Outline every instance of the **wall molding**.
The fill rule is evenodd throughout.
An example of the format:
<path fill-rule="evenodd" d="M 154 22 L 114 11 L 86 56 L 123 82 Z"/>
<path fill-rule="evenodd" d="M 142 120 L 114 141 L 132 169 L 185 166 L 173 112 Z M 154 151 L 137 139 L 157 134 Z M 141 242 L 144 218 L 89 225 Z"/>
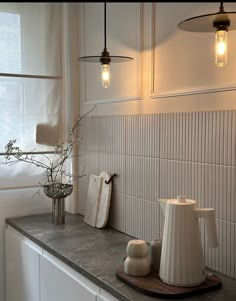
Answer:
<path fill-rule="evenodd" d="M 150 28 L 151 34 L 151 54 L 150 58 L 151 68 L 151 85 L 150 98 L 153 99 L 167 98 L 183 96 L 188 96 L 192 95 L 212 93 L 236 91 L 236 83 L 231 84 L 227 85 L 220 85 L 214 86 L 216 85 L 197 87 L 192 87 L 180 89 L 170 89 L 166 91 L 161 91 L 160 87 L 157 87 L 156 76 L 157 71 L 156 68 L 156 61 L 158 60 L 155 47 L 156 42 L 155 38 L 156 28 L 158 28 L 157 23 L 156 25 L 157 20 L 156 11 L 156 3 L 152 3 L 152 6 L 150 14 L 151 16 L 151 30 Z"/>
<path fill-rule="evenodd" d="M 177 90 L 173 90 L 156 93 L 151 94 L 151 99 L 167 98 L 174 97 L 190 95 L 203 94 L 209 93 L 224 92 L 232 91 L 236 90 L 236 83 L 235 85 L 215 86 L 204 87 L 194 88 L 183 89 Z"/>
<path fill-rule="evenodd" d="M 136 96 L 132 97 L 116 98 L 103 99 L 95 100 L 90 100 L 83 103 L 88 104 L 99 104 L 114 103 L 118 102 L 133 101 L 142 100 L 142 99 L 141 95 L 139 98 L 139 96 Z"/>
<path fill-rule="evenodd" d="M 142 100 L 142 85 L 143 63 L 143 54 L 142 56 L 143 48 L 143 11 L 144 11 L 143 7 L 143 3 L 139 3 L 140 7 L 139 22 L 140 22 L 139 35 L 140 42 L 139 43 L 139 51 L 138 70 L 137 79 L 138 77 L 136 91 L 137 89 L 137 94 L 133 96 L 123 97 L 106 98 L 100 99 L 89 99 L 87 98 L 86 87 L 86 68 L 84 63 L 82 67 L 80 68 L 84 71 L 82 71 L 81 86 L 81 100 L 85 105 L 94 104 L 103 104 L 121 102 Z M 82 21 L 81 23 L 83 28 L 81 28 L 81 34 L 83 49 L 83 54 L 84 56 L 85 48 L 85 17 L 84 19 L 85 13 L 85 4 L 87 3 L 82 3 L 81 6 L 81 10 L 82 14 L 80 14 L 81 19 Z"/>

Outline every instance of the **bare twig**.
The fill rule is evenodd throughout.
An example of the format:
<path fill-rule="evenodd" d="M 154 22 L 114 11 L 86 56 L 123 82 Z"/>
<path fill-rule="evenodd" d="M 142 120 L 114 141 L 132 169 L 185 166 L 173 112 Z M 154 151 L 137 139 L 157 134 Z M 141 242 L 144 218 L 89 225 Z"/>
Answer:
<path fill-rule="evenodd" d="M 77 133 L 77 129 L 81 122 L 90 112 L 94 110 L 95 106 L 91 109 L 81 117 L 79 117 L 73 126 L 69 133 L 67 138 L 64 142 L 58 143 L 55 147 L 52 159 L 48 156 L 42 153 L 37 153 L 35 149 L 28 153 L 23 152 L 16 144 L 16 139 L 10 140 L 5 147 L 5 154 L 4 152 L 5 161 L 0 164 L 6 164 L 10 166 L 14 165 L 20 162 L 22 162 L 33 165 L 42 169 L 42 173 L 46 178 L 44 184 L 40 183 L 40 186 L 44 186 L 46 184 L 50 184 L 58 181 L 60 182 L 62 177 L 67 180 L 68 183 L 74 180 L 85 176 L 83 170 L 83 174 L 78 176 L 74 176 L 64 170 L 64 166 L 67 160 L 77 156 L 72 154 L 75 145 L 78 144 L 82 137 L 74 137 Z M 40 160 L 40 156 L 44 159 L 45 160 Z M 36 155 L 38 156 L 36 159 Z"/>

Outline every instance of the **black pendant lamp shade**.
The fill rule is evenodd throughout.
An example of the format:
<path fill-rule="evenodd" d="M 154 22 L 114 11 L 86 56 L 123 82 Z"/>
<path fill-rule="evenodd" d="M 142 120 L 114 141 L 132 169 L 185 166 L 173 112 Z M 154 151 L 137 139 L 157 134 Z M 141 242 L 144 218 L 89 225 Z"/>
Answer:
<path fill-rule="evenodd" d="M 223 28 L 234 30 L 236 29 L 236 12 L 228 12 L 224 11 L 223 2 L 220 2 L 220 7 L 218 12 L 210 14 L 202 15 L 190 18 L 183 21 L 178 24 L 178 26 L 181 30 L 185 31 L 194 32 L 215 32 L 217 28 L 218 29 Z"/>
<path fill-rule="evenodd" d="M 227 34 L 228 30 L 236 30 L 236 12 L 228 12 L 224 11 L 223 2 L 220 3 L 219 11 L 215 13 L 203 15 L 198 16 L 187 19 L 179 23 L 178 26 L 181 30 L 185 31 L 194 32 L 215 32 L 215 63 L 218 67 L 222 67 L 226 65 L 227 61 Z"/>
<path fill-rule="evenodd" d="M 133 60 L 133 58 L 132 57 L 122 56 L 110 56 L 109 52 L 107 51 L 106 42 L 106 1 L 104 4 L 104 48 L 100 56 L 89 56 L 79 57 L 79 61 L 95 63 L 108 64 L 110 63 L 125 62 Z"/>

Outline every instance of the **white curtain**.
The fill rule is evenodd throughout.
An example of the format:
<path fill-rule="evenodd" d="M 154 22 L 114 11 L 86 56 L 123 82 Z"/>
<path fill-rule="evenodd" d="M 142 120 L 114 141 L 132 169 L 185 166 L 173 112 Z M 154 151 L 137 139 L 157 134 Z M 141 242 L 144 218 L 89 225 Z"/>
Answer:
<path fill-rule="evenodd" d="M 9 140 L 16 139 L 16 144 L 23 152 L 29 152 L 33 150 L 36 152 L 43 152 L 40 158 L 54 150 L 54 146 L 50 146 L 50 142 L 55 140 L 55 135 L 59 137 L 61 132 L 62 84 L 61 80 L 62 74 L 62 32 L 61 15 L 62 3 L 6 3 L 0 3 L 0 155 L 0 161 L 4 160 L 3 154 L 5 151 L 5 146 Z M 17 164 L 11 167 L 0 165 L 0 189 L 37 186 L 40 182 L 42 170 L 25 164 Z M 46 137 L 38 137 L 39 144 L 36 140 L 36 127 L 45 125 L 48 129 L 46 132 Z M 43 140 L 47 140 L 45 144 Z"/>
<path fill-rule="evenodd" d="M 53 142 L 55 142 L 55 135 L 60 138 L 62 130 L 62 112 L 65 108 L 65 104 L 62 100 L 65 88 L 64 75 L 62 83 L 62 68 L 64 59 L 62 55 L 64 50 L 63 38 L 64 27 L 63 20 L 65 3 L 16 3 L 6 2 L 0 4 L 0 161 L 4 159 L 5 145 L 12 139 L 16 139 L 16 143 L 25 153 L 33 150 L 38 153 L 43 153 L 37 155 L 40 159 L 53 156 L 49 153 L 54 151 Z M 21 163 L 12 166 L 0 165 L 0 300 L 5 301 L 4 248 L 4 232 L 5 218 L 24 215 L 51 212 L 51 199 L 41 193 L 37 195 L 42 177 L 42 169 L 28 164 Z M 36 133 L 36 127 L 45 131 L 42 133 Z"/>

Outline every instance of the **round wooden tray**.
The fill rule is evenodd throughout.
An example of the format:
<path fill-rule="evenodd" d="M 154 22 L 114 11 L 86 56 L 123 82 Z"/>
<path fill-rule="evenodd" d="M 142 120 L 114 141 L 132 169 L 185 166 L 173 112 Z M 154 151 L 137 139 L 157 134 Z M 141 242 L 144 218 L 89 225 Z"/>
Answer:
<path fill-rule="evenodd" d="M 206 280 L 203 284 L 192 287 L 188 287 L 176 286 L 169 285 L 161 281 L 159 275 L 156 273 L 151 273 L 144 277 L 136 277 L 125 274 L 124 271 L 123 264 L 117 268 L 116 273 L 117 278 L 138 291 L 146 295 L 162 298 L 181 298 L 207 292 L 216 289 L 221 288 L 222 284 L 221 279 L 214 275 L 207 275 Z"/>

